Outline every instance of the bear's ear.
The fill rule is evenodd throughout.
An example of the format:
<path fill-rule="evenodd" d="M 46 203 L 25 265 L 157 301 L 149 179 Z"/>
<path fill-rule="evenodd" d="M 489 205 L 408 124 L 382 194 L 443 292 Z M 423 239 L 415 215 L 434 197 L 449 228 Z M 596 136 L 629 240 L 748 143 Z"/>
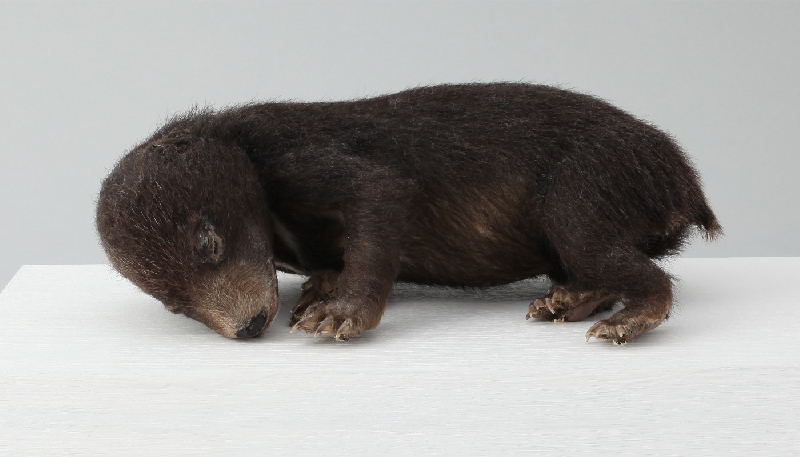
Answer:
<path fill-rule="evenodd" d="M 206 220 L 199 225 L 197 232 L 197 251 L 204 263 L 218 264 L 222 260 L 224 252 L 224 245 L 222 236 L 217 231 L 214 225 L 210 221 Z"/>

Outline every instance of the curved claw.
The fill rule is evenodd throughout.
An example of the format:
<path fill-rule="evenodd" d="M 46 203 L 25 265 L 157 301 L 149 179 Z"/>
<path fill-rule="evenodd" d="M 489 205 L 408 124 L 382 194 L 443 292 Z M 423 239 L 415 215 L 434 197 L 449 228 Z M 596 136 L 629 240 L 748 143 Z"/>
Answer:
<path fill-rule="evenodd" d="M 346 318 L 336 332 L 335 340 L 340 341 L 344 341 L 349 340 L 351 335 L 351 331 L 353 327 L 353 322 L 350 318 Z"/>
<path fill-rule="evenodd" d="M 314 334 L 315 339 L 320 333 L 333 333 L 334 322 L 333 318 L 329 316 L 324 319 L 324 320 L 320 322 Z"/>
<path fill-rule="evenodd" d="M 632 339 L 627 328 L 623 325 L 617 325 L 615 326 L 610 324 L 604 320 L 601 320 L 593 325 L 586 333 L 586 341 L 588 342 L 591 337 L 594 337 L 598 339 L 604 339 L 611 340 L 617 345 L 627 343 L 628 340 Z"/>
<path fill-rule="evenodd" d="M 541 309 L 545 307 L 545 302 L 540 298 L 536 298 L 529 306 L 529 311 L 526 316 L 526 320 L 527 320 L 533 317 L 539 317 Z"/>
<path fill-rule="evenodd" d="M 602 322 L 604 321 L 599 321 L 592 326 L 585 334 L 587 343 L 591 337 L 595 337 L 597 339 L 604 339 L 608 338 L 607 333 L 600 329 L 606 325 Z"/>
<path fill-rule="evenodd" d="M 557 312 L 554 307 L 554 303 L 553 299 L 549 297 L 545 299 L 545 305 L 549 312 L 554 315 L 558 313 Z"/>
<path fill-rule="evenodd" d="M 299 320 L 292 328 L 289 333 L 293 333 L 298 330 L 303 330 L 307 332 L 311 332 L 313 330 L 309 327 L 309 323 L 313 321 L 314 319 L 312 315 L 306 315 Z"/>

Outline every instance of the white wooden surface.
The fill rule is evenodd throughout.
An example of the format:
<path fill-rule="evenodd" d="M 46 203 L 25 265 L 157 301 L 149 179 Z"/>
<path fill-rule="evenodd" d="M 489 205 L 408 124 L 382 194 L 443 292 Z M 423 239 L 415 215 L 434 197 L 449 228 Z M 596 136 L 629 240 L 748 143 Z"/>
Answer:
<path fill-rule="evenodd" d="M 342 343 L 288 332 L 288 310 L 299 295 L 300 277 L 281 276 L 282 312 L 263 338 L 249 341 L 225 340 L 195 321 L 173 315 L 104 266 L 24 266 L 0 295 L 0 455 L 221 455 L 236 452 L 254 455 L 518 455 L 713 455 L 800 455 L 800 346 L 798 342 L 800 258 L 678 259 L 669 268 L 680 280 L 677 306 L 670 321 L 631 344 L 620 346 L 594 340 L 586 344 L 583 335 L 591 322 L 551 323 L 526 321 L 527 303 L 545 289 L 545 282 L 531 281 L 483 292 L 397 286 L 380 327 L 353 341 Z"/>

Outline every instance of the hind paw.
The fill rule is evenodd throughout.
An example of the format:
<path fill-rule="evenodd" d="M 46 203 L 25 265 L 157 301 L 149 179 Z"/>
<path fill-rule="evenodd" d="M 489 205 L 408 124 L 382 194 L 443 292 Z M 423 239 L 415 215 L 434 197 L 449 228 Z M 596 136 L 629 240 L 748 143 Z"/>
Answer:
<path fill-rule="evenodd" d="M 561 285 L 553 285 L 543 296 L 533 301 L 529 306 L 529 311 L 525 319 L 533 318 L 557 322 L 581 320 L 591 315 L 611 308 L 615 302 L 615 298 L 602 291 L 574 292 Z"/>
<path fill-rule="evenodd" d="M 652 313 L 643 313 L 636 309 L 625 309 L 607 319 L 601 320 L 594 324 L 586 333 L 586 342 L 592 337 L 599 339 L 609 340 L 617 344 L 623 344 L 632 341 L 635 337 L 656 327 L 665 320 L 666 315 L 652 315 Z"/>
<path fill-rule="evenodd" d="M 615 325 L 606 320 L 601 320 L 594 324 L 586 333 L 586 341 L 588 342 L 591 337 L 610 340 L 616 344 L 623 344 L 634 338 L 635 334 L 628 326 L 621 324 Z"/>

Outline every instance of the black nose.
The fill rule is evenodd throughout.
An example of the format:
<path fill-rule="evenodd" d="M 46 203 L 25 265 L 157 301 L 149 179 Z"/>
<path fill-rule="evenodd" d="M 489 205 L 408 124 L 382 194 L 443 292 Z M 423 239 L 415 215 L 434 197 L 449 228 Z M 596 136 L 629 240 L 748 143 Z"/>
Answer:
<path fill-rule="evenodd" d="M 236 334 L 236 338 L 249 338 L 258 335 L 264 328 L 267 320 L 266 311 L 261 311 L 257 316 L 252 319 L 246 327 L 240 330 Z"/>

